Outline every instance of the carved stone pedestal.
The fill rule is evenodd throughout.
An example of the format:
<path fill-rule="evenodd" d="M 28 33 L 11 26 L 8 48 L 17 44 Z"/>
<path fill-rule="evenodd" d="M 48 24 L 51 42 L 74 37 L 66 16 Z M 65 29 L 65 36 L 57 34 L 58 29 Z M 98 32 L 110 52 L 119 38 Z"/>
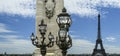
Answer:
<path fill-rule="evenodd" d="M 61 51 L 62 50 L 57 49 L 59 50 L 55 49 L 57 50 L 53 52 L 54 51 L 49 51 L 48 49 L 48 53 L 47 51 L 46 56 L 62 56 Z M 33 56 L 42 56 L 40 52 L 40 49 L 38 48 L 37 47 L 33 53 Z"/>

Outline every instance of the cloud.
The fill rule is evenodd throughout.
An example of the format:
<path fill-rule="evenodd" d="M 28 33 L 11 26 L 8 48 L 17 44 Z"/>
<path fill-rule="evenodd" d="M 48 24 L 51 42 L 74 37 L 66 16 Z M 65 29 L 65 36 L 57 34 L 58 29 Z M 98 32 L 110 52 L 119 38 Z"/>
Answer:
<path fill-rule="evenodd" d="M 92 17 L 99 13 L 102 7 L 105 7 L 110 8 L 108 7 L 113 8 L 120 8 L 120 1 L 118 0 L 73 0 L 67 1 L 69 0 L 64 0 L 65 6 L 67 9 L 69 13 L 73 14 L 77 14 L 83 17 L 85 16 L 90 17 Z M 25 16 L 35 16 L 35 14 L 36 10 L 35 12 L 36 7 L 35 2 L 36 4 L 36 0 L 1 0 L 0 5 L 0 13 L 4 13 L 2 12 L 10 14 L 15 15 L 15 14 Z M 105 11 L 102 11 L 103 15 Z"/>
<path fill-rule="evenodd" d="M 6 25 L 2 23 L 0 23 L 0 33 L 7 33 L 14 32 L 14 31 L 7 29 Z"/>
<path fill-rule="evenodd" d="M 16 53 L 20 54 L 21 52 L 21 54 L 28 53 L 32 53 L 34 49 L 32 48 L 34 48 L 30 40 L 24 39 L 26 38 L 22 39 L 24 37 L 22 36 L 16 35 L 16 32 L 8 29 L 8 27 L 6 27 L 7 25 L 3 23 L 0 23 L 0 34 L 1 32 L 0 37 L 0 51 L 1 49 L 0 53 L 7 52 L 8 53 L 15 54 Z M 8 34 L 6 34 L 7 32 Z M 11 33 L 12 33 L 13 34 L 11 34 Z M 24 50 L 24 51 L 23 52 L 23 50 Z M 10 33 L 10 34 L 9 34 L 9 33 Z"/>
<path fill-rule="evenodd" d="M 95 45 L 91 42 L 86 40 L 80 39 L 74 39 L 73 41 L 73 45 L 76 46 L 84 46 L 91 45 Z"/>
<path fill-rule="evenodd" d="M 0 38 L 4 38 L 5 41 L 1 42 L 0 40 L 0 51 L 1 49 L 0 53 L 6 52 L 9 53 L 14 54 L 19 53 L 17 54 L 31 53 L 33 52 L 34 48 L 30 40 L 22 39 L 20 38 L 23 36 L 13 35 L 9 35 L 5 34 L 7 35 L 0 35 Z"/>
<path fill-rule="evenodd" d="M 112 36 L 108 36 L 110 37 L 106 37 L 106 40 L 110 42 L 115 42 L 116 40 L 116 38 Z"/>
<path fill-rule="evenodd" d="M 35 14 L 35 0 L 1 0 L 0 3 L 0 13 L 5 13 L 13 15 L 17 15 L 28 16 L 34 16 Z"/>
<path fill-rule="evenodd" d="M 120 1 L 118 0 L 73 0 L 67 1 L 69 0 L 64 0 L 65 6 L 67 9 L 69 13 L 73 14 L 77 14 L 82 17 L 87 16 L 88 17 L 92 17 L 99 13 L 99 12 L 104 14 L 104 11 L 100 11 L 102 7 L 113 8 L 120 8 Z"/>
<path fill-rule="evenodd" d="M 79 54 L 88 53 L 86 54 L 92 53 L 94 46 L 95 45 L 91 42 L 87 40 L 81 39 L 73 39 L 72 43 L 73 41 L 73 45 L 71 49 L 70 47 L 70 51 L 69 49 L 68 53 L 73 54 Z"/>
<path fill-rule="evenodd" d="M 120 54 L 120 46 L 118 46 L 106 45 L 105 48 L 106 52 L 112 54 Z"/>

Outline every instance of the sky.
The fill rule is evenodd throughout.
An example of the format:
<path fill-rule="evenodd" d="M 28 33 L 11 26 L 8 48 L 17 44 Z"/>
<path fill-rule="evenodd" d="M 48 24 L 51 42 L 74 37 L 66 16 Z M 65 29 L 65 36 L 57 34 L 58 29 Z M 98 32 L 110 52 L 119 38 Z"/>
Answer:
<path fill-rule="evenodd" d="M 64 6 L 66 7 L 67 11 L 71 16 L 73 22 L 70 28 L 69 34 L 71 35 L 73 43 L 73 45 L 68 51 L 68 53 L 75 54 L 81 54 L 85 53 L 88 54 L 92 53 L 95 46 L 95 44 L 97 36 L 97 16 L 99 12 L 101 15 L 101 33 L 104 47 L 106 51 L 106 53 L 115 53 L 120 54 L 120 42 L 119 44 L 120 38 L 120 25 L 119 27 L 120 21 L 119 17 L 120 15 L 120 0 L 68 0 L 64 0 Z M 35 32 L 35 20 L 36 4 L 35 6 L 36 0 L 1 0 L 0 3 L 0 52 L 1 54 L 5 52 L 12 54 L 13 52 L 13 54 L 17 53 L 18 54 L 31 53 L 33 52 L 35 47 L 32 44 L 30 38 L 31 33 L 34 32 Z"/>

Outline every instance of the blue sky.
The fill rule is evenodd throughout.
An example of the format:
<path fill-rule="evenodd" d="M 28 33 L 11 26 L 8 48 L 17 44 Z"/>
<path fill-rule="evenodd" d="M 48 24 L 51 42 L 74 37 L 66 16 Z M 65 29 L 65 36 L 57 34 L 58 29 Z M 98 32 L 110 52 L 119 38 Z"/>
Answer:
<path fill-rule="evenodd" d="M 107 53 L 120 53 L 120 42 L 119 44 L 120 38 L 120 25 L 119 27 L 120 21 L 119 17 L 120 15 L 120 0 L 84 0 L 73 0 L 67 1 L 69 0 L 64 0 L 65 2 L 65 6 L 68 12 L 71 16 L 73 22 L 70 28 L 69 34 L 72 36 L 73 42 L 73 47 L 70 49 L 69 49 L 68 53 L 78 54 L 81 53 L 92 53 L 97 36 L 97 14 L 100 13 L 101 15 L 101 30 L 103 42 L 105 44 L 103 44 L 105 48 Z M 12 1 L 6 0 L 1 0 L 0 5 L 0 53 L 5 53 L 3 52 L 12 53 L 32 53 L 34 49 L 34 46 L 32 45 L 30 40 L 30 36 L 32 32 L 35 32 L 35 0 L 10 0 Z M 6 4 L 6 1 L 10 2 Z"/>

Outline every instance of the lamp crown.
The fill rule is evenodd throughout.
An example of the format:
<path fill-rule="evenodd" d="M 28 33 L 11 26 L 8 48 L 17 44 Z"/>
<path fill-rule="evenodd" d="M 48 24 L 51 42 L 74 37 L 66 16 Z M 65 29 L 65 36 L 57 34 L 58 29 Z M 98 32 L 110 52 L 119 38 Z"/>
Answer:
<path fill-rule="evenodd" d="M 49 34 L 51 35 L 51 31 Z"/>
<path fill-rule="evenodd" d="M 42 24 L 44 24 L 44 20 L 42 18 L 41 23 Z"/>
<path fill-rule="evenodd" d="M 35 37 L 34 33 L 32 33 L 31 37 Z"/>
<path fill-rule="evenodd" d="M 34 36 L 34 33 L 32 33 L 32 36 Z"/>
<path fill-rule="evenodd" d="M 64 7 L 62 10 L 62 12 L 66 12 L 66 8 Z"/>

